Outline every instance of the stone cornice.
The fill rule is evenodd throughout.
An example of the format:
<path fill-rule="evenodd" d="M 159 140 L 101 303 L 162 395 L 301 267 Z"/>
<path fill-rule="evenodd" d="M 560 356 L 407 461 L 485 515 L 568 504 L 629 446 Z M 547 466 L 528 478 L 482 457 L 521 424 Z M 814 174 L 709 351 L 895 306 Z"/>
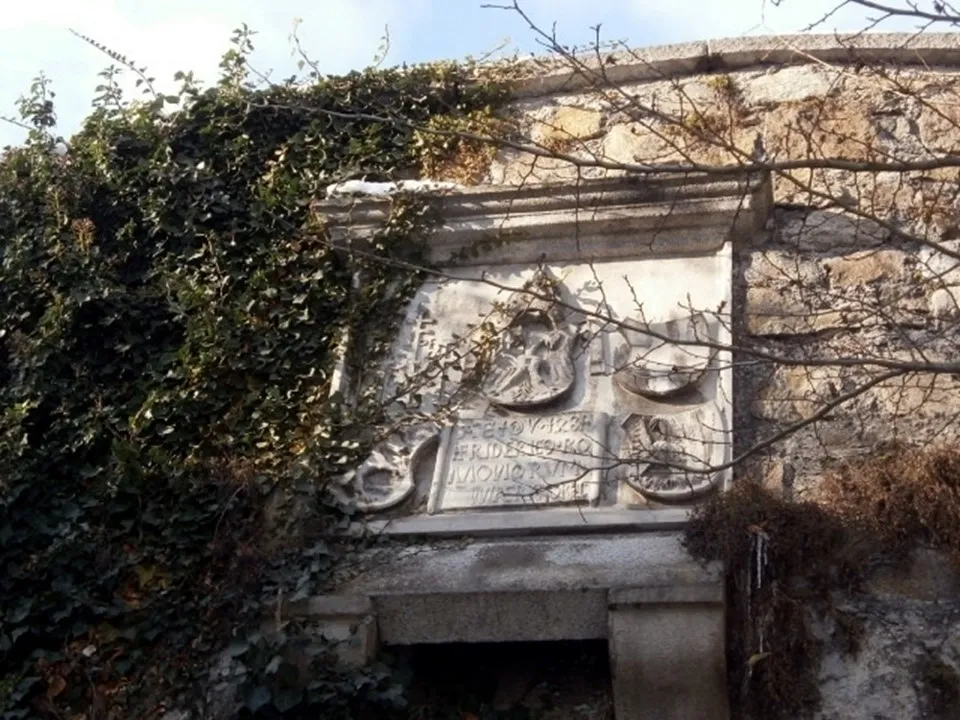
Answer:
<path fill-rule="evenodd" d="M 428 238 L 428 261 L 435 264 L 493 264 L 586 261 L 714 252 L 729 240 L 747 239 L 764 225 L 772 200 L 769 177 L 757 175 L 719 178 L 691 175 L 663 177 L 624 176 L 584 181 L 568 185 L 482 186 L 431 197 L 442 223 Z M 390 200 L 382 197 L 333 198 L 315 203 L 313 210 L 321 216 L 337 245 L 358 247 L 371 237 L 388 216 Z"/>
<path fill-rule="evenodd" d="M 531 65 L 529 76 L 523 77 L 524 66 L 519 67 L 521 77 L 512 83 L 513 95 L 521 98 L 581 91 L 591 86 L 602 76 L 605 83 L 620 84 L 668 79 L 715 71 L 731 71 L 775 65 L 812 63 L 855 64 L 860 62 L 935 67 L 960 67 L 960 33 L 863 33 L 855 35 L 832 35 L 816 34 L 756 36 L 722 39 L 652 47 L 604 55 L 606 63 L 602 68 L 594 59 L 584 60 L 584 66 L 593 72 L 578 73 L 554 60 L 533 59 L 522 61 Z"/>

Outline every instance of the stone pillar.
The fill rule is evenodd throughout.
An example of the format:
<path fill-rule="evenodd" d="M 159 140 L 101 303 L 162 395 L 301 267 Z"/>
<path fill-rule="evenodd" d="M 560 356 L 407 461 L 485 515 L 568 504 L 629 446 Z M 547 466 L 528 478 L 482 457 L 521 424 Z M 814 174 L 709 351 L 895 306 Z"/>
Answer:
<path fill-rule="evenodd" d="M 376 656 L 379 641 L 376 617 L 372 600 L 364 595 L 326 595 L 315 597 L 287 608 L 283 615 L 288 618 L 298 617 L 312 627 L 318 640 L 333 643 L 338 657 L 345 664 L 358 667 L 369 663 Z"/>
<path fill-rule="evenodd" d="M 703 585 L 614 589 L 609 592 L 609 642 L 616 716 L 617 720 L 728 720 L 727 679 L 725 657 L 725 620 L 723 586 L 719 583 Z"/>

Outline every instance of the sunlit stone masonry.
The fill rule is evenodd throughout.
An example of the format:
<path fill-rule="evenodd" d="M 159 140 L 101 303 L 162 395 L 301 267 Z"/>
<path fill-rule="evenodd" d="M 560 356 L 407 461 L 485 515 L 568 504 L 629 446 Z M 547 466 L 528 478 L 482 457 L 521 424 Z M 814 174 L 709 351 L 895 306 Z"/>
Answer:
<path fill-rule="evenodd" d="M 886 441 L 957 442 L 960 376 L 927 371 L 886 378 L 890 364 L 954 363 L 960 344 L 960 287 L 956 168 L 939 163 L 960 145 L 960 44 L 956 33 L 907 35 L 803 36 L 711 41 L 624 53 L 592 73 L 550 64 L 515 83 L 509 114 L 529 141 L 587 162 L 588 167 L 510 146 L 497 152 L 480 186 L 463 189 L 437 177 L 426 195 L 442 222 L 427 238 L 433 271 L 399 313 L 405 317 L 382 366 L 344 364 L 333 391 L 348 399 L 374 394 L 388 408 L 394 431 L 334 488 L 361 509 L 357 525 L 399 541 L 373 550 L 327 595 L 281 606 L 342 644 L 349 659 L 360 663 L 381 648 L 453 643 L 606 640 L 617 720 L 718 720 L 729 716 L 727 664 L 781 650 L 768 635 L 747 647 L 739 630 L 725 654 L 725 601 L 743 602 L 732 582 L 725 597 L 721 568 L 694 563 L 678 540 L 691 508 L 748 476 L 787 498 L 808 499 L 835 464 L 868 456 Z M 843 598 L 844 610 L 864 628 L 857 654 L 826 620 L 810 621 L 823 645 L 814 683 L 821 693 L 818 720 L 934 717 L 940 691 L 926 667 L 960 669 L 960 580 L 943 556 L 923 548 L 902 567 L 866 568 L 863 592 Z M 827 158 L 928 163 L 921 172 L 790 171 L 763 176 L 668 177 L 646 174 L 647 163 L 687 162 L 737 166 L 745 154 L 785 161 Z M 345 252 L 362 249 L 386 217 L 389 201 L 365 183 L 348 184 L 313 208 Z M 687 121 L 709 119 L 733 145 L 706 143 L 648 114 L 623 111 L 624 96 Z M 759 555 L 757 578 L 786 580 Z M 598 74 L 616 93 L 597 92 Z M 731 609 L 731 629 L 746 621 Z M 730 665 L 733 679 L 752 670 Z"/>
<path fill-rule="evenodd" d="M 396 422 L 396 430 L 365 463 L 344 478 L 340 491 L 364 511 L 376 531 L 397 535 L 474 538 L 466 545 L 432 547 L 363 574 L 341 590 L 374 618 L 379 642 L 391 644 L 608 638 L 620 717 L 726 717 L 723 587 L 718 569 L 701 567 L 684 554 L 675 533 L 694 502 L 727 486 L 734 447 L 731 356 L 731 242 L 748 238 L 765 222 L 771 188 L 763 177 L 689 178 L 602 178 L 574 186 L 480 187 L 432 196 L 443 222 L 429 237 L 430 262 L 440 267 L 414 294 L 387 365 L 366 374 L 343 372 L 343 394 L 374 388 Z M 346 247 L 360 248 L 384 217 L 385 199 L 341 196 L 321 205 L 336 241 Z M 677 672 L 679 666 L 698 667 L 698 673 Z"/>

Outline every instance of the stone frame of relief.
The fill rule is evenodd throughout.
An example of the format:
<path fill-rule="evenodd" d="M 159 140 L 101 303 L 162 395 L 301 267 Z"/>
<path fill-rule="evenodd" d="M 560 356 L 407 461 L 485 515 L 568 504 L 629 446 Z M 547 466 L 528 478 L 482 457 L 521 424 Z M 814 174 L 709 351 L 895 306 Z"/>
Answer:
<path fill-rule="evenodd" d="M 582 532 L 597 529 L 673 529 L 683 524 L 693 503 L 729 484 L 733 449 L 733 374 L 731 360 L 732 242 L 751 239 L 765 223 L 771 194 L 768 178 L 748 175 L 724 180 L 689 176 L 684 178 L 622 177 L 583 181 L 574 186 L 483 187 L 432 197 L 443 223 L 428 239 L 429 262 L 443 270 L 441 276 L 428 279 L 411 300 L 393 350 L 383 369 L 382 398 L 400 429 L 351 475 L 351 496 L 378 529 L 392 534 L 518 534 L 548 531 Z M 318 204 L 337 243 L 361 246 L 386 215 L 384 198 L 342 198 Z"/>

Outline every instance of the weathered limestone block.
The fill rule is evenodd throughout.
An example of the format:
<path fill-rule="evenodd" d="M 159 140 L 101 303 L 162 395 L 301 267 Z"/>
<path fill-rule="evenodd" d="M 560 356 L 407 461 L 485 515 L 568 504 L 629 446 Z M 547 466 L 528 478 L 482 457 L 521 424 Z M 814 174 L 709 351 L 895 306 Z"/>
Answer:
<path fill-rule="evenodd" d="M 759 391 L 752 407 L 753 413 L 759 418 L 784 423 L 795 422 L 810 418 L 827 402 L 839 394 L 842 382 L 839 372 L 836 368 L 798 365 L 778 367 L 767 382 Z"/>
<path fill-rule="evenodd" d="M 881 280 L 895 280 L 903 277 L 912 258 L 905 252 L 898 250 L 867 250 L 853 253 L 837 258 L 824 261 L 824 265 L 828 271 L 831 285 L 842 288 L 863 285 Z"/>
<path fill-rule="evenodd" d="M 815 295 L 813 290 L 806 290 L 798 285 L 783 287 L 749 287 L 747 292 L 746 325 L 748 334 L 759 336 L 799 335 L 848 326 L 849 322 L 842 312 L 833 309 L 820 307 L 823 298 L 822 294 Z"/>
<path fill-rule="evenodd" d="M 929 287 L 936 288 L 954 286 L 960 286 L 960 260 L 952 256 L 960 250 L 960 241 L 954 240 L 939 240 L 936 247 L 927 246 L 920 248 L 916 256 L 917 260 L 918 280 L 926 280 Z"/>
<path fill-rule="evenodd" d="M 916 122 L 919 136 L 924 145 L 931 152 L 955 153 L 960 143 L 960 95 L 956 90 L 957 74 L 944 78 L 933 88 L 935 93 L 920 109 Z"/>
<path fill-rule="evenodd" d="M 960 316 L 960 287 L 954 286 L 936 288 L 929 296 L 929 311 L 934 317 L 948 319 Z"/>
<path fill-rule="evenodd" d="M 680 152 L 669 144 L 663 137 L 638 123 L 619 123 L 609 128 L 602 140 L 601 157 L 606 160 L 617 163 L 643 163 L 677 161 L 682 159 Z"/>
<path fill-rule="evenodd" d="M 826 284 L 826 273 L 821 263 L 807 253 L 802 253 L 792 249 L 763 249 L 765 250 L 749 253 L 744 271 L 744 279 L 748 287 L 770 287 L 779 288 L 796 286 L 815 293 L 817 288 Z"/>
<path fill-rule="evenodd" d="M 890 380 L 876 389 L 875 393 L 881 404 L 878 411 L 886 414 L 889 419 L 919 413 L 923 415 L 947 417 L 955 413 L 960 396 L 960 382 L 948 376 L 922 373 L 910 375 Z"/>
<path fill-rule="evenodd" d="M 824 211 L 812 210 L 801 210 L 777 213 L 775 236 L 777 240 L 787 246 L 806 253 L 822 251 L 836 252 L 838 248 L 874 248 L 888 241 L 890 232 L 877 223 L 835 210 Z"/>
<path fill-rule="evenodd" d="M 877 138 L 876 131 L 870 119 L 869 104 L 845 97 L 841 100 L 822 96 L 798 101 L 781 103 L 765 113 L 763 130 L 767 149 L 779 158 L 832 157 L 843 157 L 852 160 L 867 160 L 874 156 Z"/>
<path fill-rule="evenodd" d="M 511 149 L 504 149 L 499 152 L 491 165 L 489 172 L 490 183 L 494 185 L 515 186 L 550 183 L 574 183 L 587 179 L 602 177 L 606 171 L 593 167 L 582 167 L 577 164 L 560 158 L 538 155 Z M 565 150 L 566 153 L 589 160 L 599 155 L 599 141 L 591 141 L 583 145 L 579 145 Z"/>
<path fill-rule="evenodd" d="M 760 464 L 763 486 L 775 493 L 787 497 L 791 494 L 796 476 L 796 470 L 793 465 L 782 458 L 765 458 Z"/>
<path fill-rule="evenodd" d="M 654 588 L 622 589 L 610 593 L 610 641 L 616 717 L 637 720 L 722 720 L 728 717 L 725 628 L 725 619 L 722 586 L 713 585 L 680 589 Z"/>
<path fill-rule="evenodd" d="M 594 139 L 600 136 L 603 114 L 597 110 L 585 109 L 580 107 L 563 105 L 557 108 L 549 118 L 538 123 L 535 127 L 533 138 L 536 142 L 548 147 L 562 146 L 574 140 L 585 140 Z"/>
<path fill-rule="evenodd" d="M 742 89 L 743 98 L 749 107 L 759 105 L 766 106 L 800 101 L 827 95 L 836 82 L 838 71 L 815 65 L 800 65 L 775 67 L 764 71 L 756 72 L 745 71 L 734 75 L 738 84 Z"/>

